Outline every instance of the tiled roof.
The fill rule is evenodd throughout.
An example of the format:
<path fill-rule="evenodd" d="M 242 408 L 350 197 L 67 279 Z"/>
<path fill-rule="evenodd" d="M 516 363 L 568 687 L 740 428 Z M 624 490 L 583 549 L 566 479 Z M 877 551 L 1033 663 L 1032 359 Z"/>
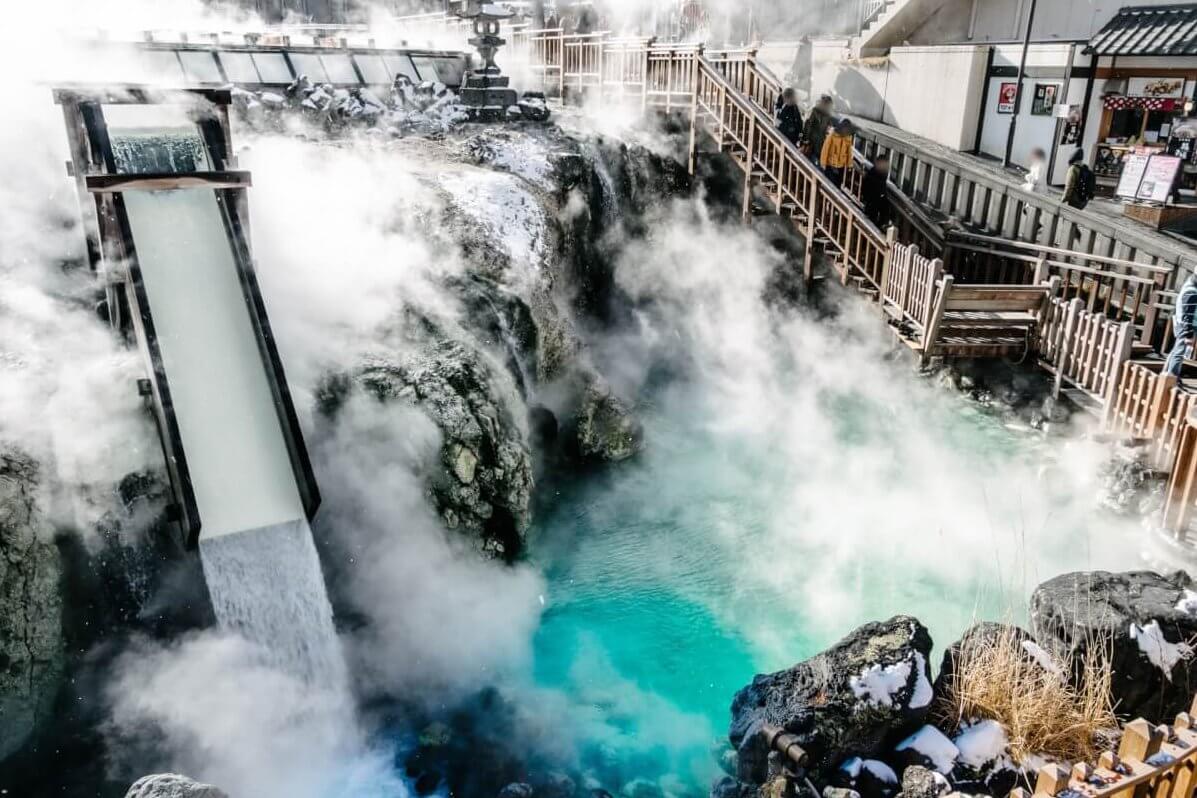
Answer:
<path fill-rule="evenodd" d="M 1197 55 L 1197 3 L 1192 4 L 1165 6 L 1138 6 L 1124 7 L 1091 41 L 1086 51 L 1103 55 L 1151 56 L 1168 55 Z"/>

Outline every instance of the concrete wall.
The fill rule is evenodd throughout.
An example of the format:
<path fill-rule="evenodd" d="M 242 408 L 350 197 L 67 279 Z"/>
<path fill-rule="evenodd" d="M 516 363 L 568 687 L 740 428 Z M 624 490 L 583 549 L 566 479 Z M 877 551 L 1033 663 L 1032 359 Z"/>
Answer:
<path fill-rule="evenodd" d="M 863 62 L 847 59 L 846 42 L 818 41 L 813 48 L 811 90 L 813 94 L 829 93 L 836 98 L 837 110 L 892 125 L 955 149 L 973 149 L 987 58 L 987 48 L 971 46 L 943 47 L 894 47 L 887 59 L 874 59 Z"/>
<path fill-rule="evenodd" d="M 1001 42 L 1021 40 L 1024 32 L 1030 0 L 952 0 L 949 4 L 928 18 L 907 36 L 911 44 L 982 42 Z M 1039 0 L 1032 35 L 1034 41 L 1087 41 L 1109 21 L 1123 6 L 1140 5 L 1179 5 L 1192 0 L 1153 0 L 1149 3 L 1130 0 Z"/>

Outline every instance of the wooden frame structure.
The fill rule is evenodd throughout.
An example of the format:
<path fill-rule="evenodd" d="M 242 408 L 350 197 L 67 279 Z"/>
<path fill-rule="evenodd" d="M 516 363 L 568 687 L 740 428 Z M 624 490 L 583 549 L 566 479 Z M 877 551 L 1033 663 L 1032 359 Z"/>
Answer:
<path fill-rule="evenodd" d="M 103 260 L 110 317 L 113 327 L 134 333 L 146 364 L 149 388 L 176 510 L 188 546 L 197 544 L 202 524 L 193 483 L 153 315 L 145 287 L 124 193 L 134 191 L 212 190 L 215 196 L 245 301 L 304 511 L 310 521 L 320 505 L 320 496 L 256 277 L 247 230 L 248 212 L 246 190 L 252 182 L 248 173 L 234 169 L 228 116 L 229 92 L 202 89 L 164 95 L 138 87 L 116 87 L 96 92 L 75 88 L 55 90 L 54 99 L 63 108 L 71 154 L 70 171 L 76 182 L 93 269 Z M 151 105 L 166 101 L 186 104 L 200 134 L 210 171 L 134 173 L 121 171 L 114 152 L 103 107 L 110 105 Z"/>

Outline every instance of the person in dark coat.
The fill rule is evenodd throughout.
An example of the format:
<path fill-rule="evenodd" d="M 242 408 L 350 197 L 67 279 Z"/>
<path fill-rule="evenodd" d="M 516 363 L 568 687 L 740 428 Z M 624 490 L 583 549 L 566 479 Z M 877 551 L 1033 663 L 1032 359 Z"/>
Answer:
<path fill-rule="evenodd" d="M 797 102 L 796 91 L 792 88 L 786 88 L 780 98 L 776 114 L 778 127 L 781 133 L 787 140 L 796 145 L 800 140 L 803 130 L 803 120 Z"/>
<path fill-rule="evenodd" d="M 826 137 L 833 123 L 832 116 L 833 101 L 829 95 L 823 95 L 812 110 L 805 123 L 802 138 L 802 148 L 817 163 L 820 159 Z"/>
<path fill-rule="evenodd" d="M 861 197 L 865 212 L 869 219 L 881 229 L 885 230 L 891 223 L 891 207 L 888 197 L 889 158 L 885 155 L 879 155 L 863 178 Z"/>

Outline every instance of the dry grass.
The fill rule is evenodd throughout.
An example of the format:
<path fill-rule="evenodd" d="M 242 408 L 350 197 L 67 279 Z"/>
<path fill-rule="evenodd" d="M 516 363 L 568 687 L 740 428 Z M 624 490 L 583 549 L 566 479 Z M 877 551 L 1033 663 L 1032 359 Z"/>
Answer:
<path fill-rule="evenodd" d="M 1066 675 L 1050 672 L 1026 654 L 1014 629 L 1006 626 L 999 635 L 972 635 L 960 652 L 957 668 L 938 707 L 939 720 L 953 727 L 972 720 L 991 719 L 1000 722 L 1007 731 L 1011 754 L 1016 762 L 1031 754 L 1045 755 L 1067 761 L 1092 761 L 1106 746 L 1118 726 L 1112 707 L 1110 691 L 1112 674 L 1109 642 L 1090 645 L 1077 685 L 1070 684 Z"/>

